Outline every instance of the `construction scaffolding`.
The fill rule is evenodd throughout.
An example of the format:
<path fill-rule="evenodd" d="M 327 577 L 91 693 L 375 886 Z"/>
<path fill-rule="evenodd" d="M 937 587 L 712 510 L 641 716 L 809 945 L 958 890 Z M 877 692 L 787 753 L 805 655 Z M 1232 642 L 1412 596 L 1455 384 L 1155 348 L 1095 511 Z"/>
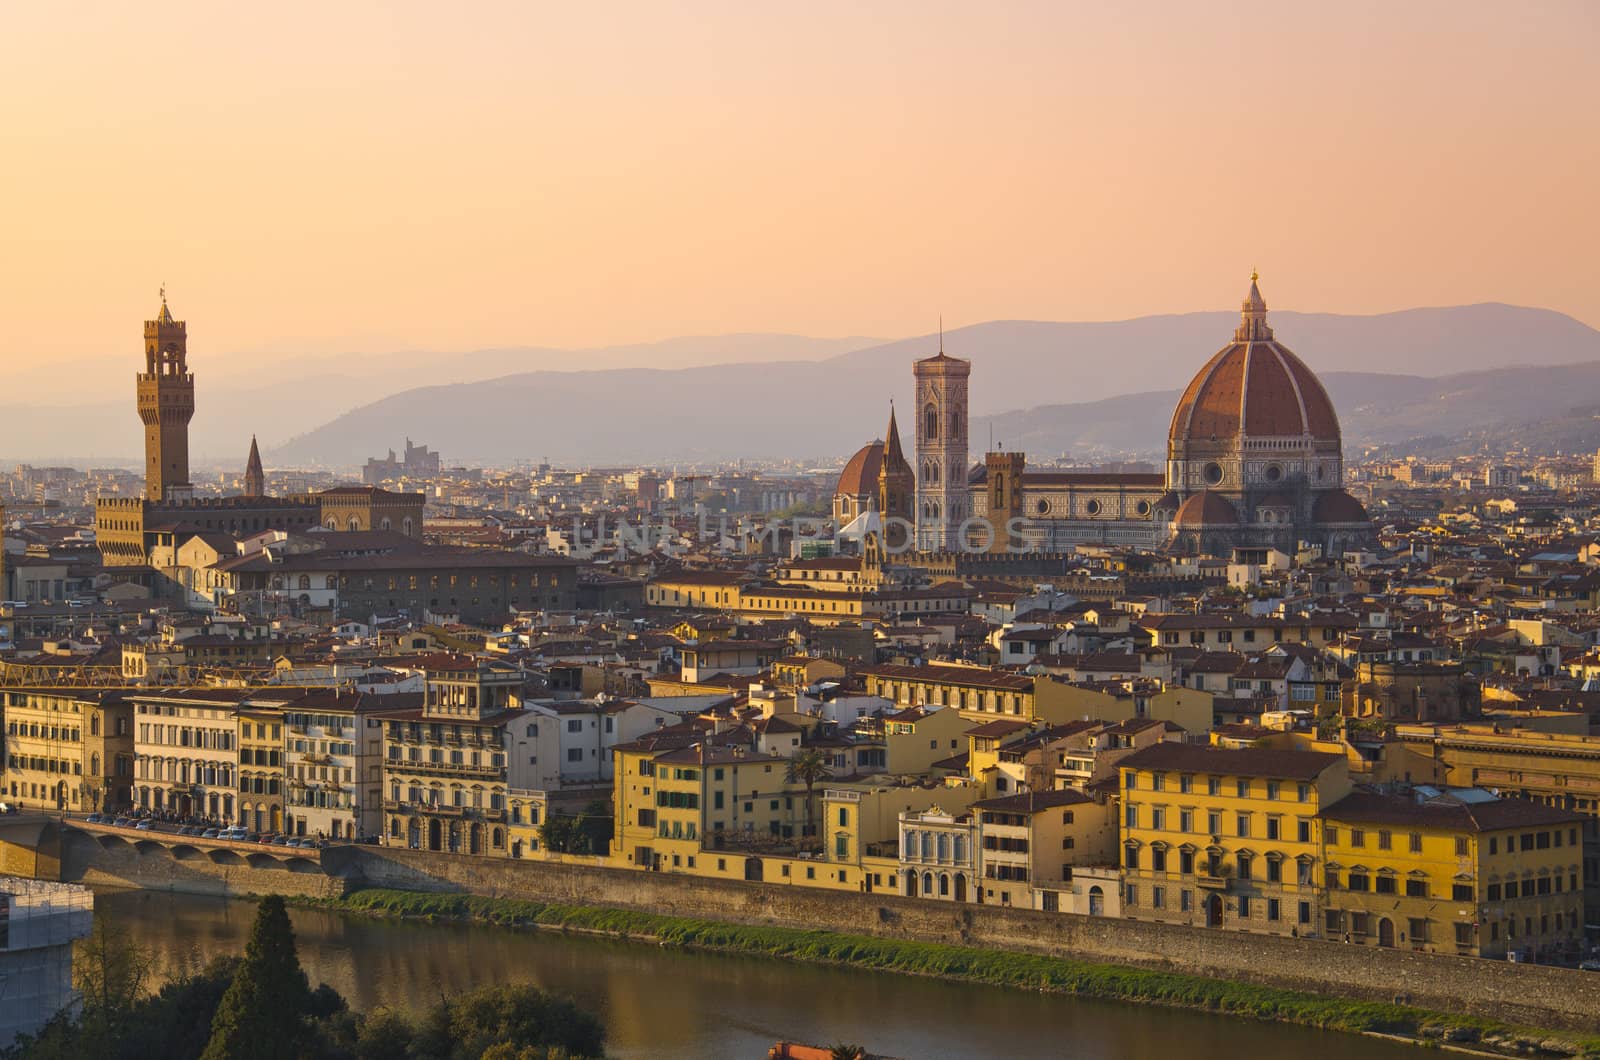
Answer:
<path fill-rule="evenodd" d="M 79 1002 L 73 986 L 73 943 L 91 933 L 94 913 L 94 895 L 88 888 L 71 884 L 7 876 L 0 878 L 0 1046 L 9 1046 L 19 1034 L 36 1033 L 54 1014 Z"/>

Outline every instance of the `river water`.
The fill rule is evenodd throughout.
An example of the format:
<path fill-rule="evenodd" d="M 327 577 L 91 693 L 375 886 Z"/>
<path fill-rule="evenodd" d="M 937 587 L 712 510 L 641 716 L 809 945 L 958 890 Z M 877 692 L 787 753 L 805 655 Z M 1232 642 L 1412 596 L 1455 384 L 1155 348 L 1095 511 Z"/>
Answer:
<path fill-rule="evenodd" d="M 358 1009 L 425 1006 L 444 994 L 498 982 L 529 983 L 572 998 L 602 1016 L 608 1032 L 608 1055 L 620 1058 L 759 1060 L 781 1038 L 827 1045 L 844 1040 L 908 1060 L 953 1060 L 972 1057 L 1207 1060 L 1307 1056 L 1325 1060 L 1417 1060 L 1417 1049 L 1359 1037 L 1180 1011 L 737 956 L 683 952 L 636 943 L 473 925 L 375 920 L 295 908 L 291 913 L 300 956 L 313 985 L 326 981 Z M 139 891 L 110 891 L 97 896 L 97 914 L 125 928 L 154 955 L 162 977 L 183 974 L 220 955 L 241 953 L 256 909 L 253 902 Z"/>

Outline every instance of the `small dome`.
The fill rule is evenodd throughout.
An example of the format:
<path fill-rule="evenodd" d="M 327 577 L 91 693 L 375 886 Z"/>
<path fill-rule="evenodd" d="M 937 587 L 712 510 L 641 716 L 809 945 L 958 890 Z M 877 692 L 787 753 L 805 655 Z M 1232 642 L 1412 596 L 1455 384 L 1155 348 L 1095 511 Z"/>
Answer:
<path fill-rule="evenodd" d="M 1313 520 L 1318 523 L 1370 523 L 1370 518 L 1365 508 L 1355 497 L 1343 490 L 1333 490 L 1320 494 L 1314 505 L 1312 515 Z"/>
<path fill-rule="evenodd" d="M 1234 505 L 1221 495 L 1208 490 L 1202 490 L 1186 499 L 1177 511 L 1174 522 L 1179 526 L 1188 527 L 1226 525 L 1238 525 L 1239 519 Z"/>
<path fill-rule="evenodd" d="M 1174 512 L 1180 507 L 1181 503 L 1179 496 L 1175 491 L 1169 490 L 1155 502 L 1154 507 L 1157 510 L 1162 510 Z"/>
<path fill-rule="evenodd" d="M 856 452 L 850 459 L 841 473 L 835 489 L 835 495 L 876 495 L 882 463 L 884 443 L 880 440 L 874 440 Z"/>

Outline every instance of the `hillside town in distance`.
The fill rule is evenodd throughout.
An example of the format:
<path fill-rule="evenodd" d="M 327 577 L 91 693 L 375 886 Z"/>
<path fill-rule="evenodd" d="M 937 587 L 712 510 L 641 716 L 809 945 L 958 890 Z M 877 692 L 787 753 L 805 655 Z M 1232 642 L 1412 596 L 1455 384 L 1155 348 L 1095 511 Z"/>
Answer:
<path fill-rule="evenodd" d="M 1480 451 L 1441 462 L 1346 453 L 1328 392 L 1275 329 L 1253 276 L 1234 332 L 1193 357 L 1194 373 L 1167 426 L 1165 464 L 1090 464 L 973 443 L 966 408 L 977 352 L 933 347 L 911 365 L 915 407 L 884 408 L 881 422 L 820 424 L 840 453 L 831 466 L 555 467 L 509 452 L 503 467 L 456 467 L 426 444 L 375 437 L 364 469 L 269 468 L 243 423 L 238 470 L 203 480 L 189 464 L 188 424 L 204 394 L 205 360 L 163 298 L 131 360 L 145 451 L 144 472 L 20 466 L 0 477 L 0 699 L 4 712 L 4 805 L 211 845 L 380 844 L 470 858 L 547 861 L 1292 936 L 1334 943 L 1571 966 L 1595 962 L 1600 916 L 1600 457 Z"/>

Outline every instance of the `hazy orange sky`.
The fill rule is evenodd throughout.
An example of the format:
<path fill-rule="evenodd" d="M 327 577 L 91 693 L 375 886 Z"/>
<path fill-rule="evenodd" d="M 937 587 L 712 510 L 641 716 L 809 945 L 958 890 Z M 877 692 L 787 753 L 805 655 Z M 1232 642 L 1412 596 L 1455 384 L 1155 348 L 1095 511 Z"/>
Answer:
<path fill-rule="evenodd" d="M 1600 243 L 1600 3 L 1107 4 L 765 3 L 7 4 L 0 81 L 0 293 L 8 354 L 137 357 L 139 328 L 162 281 L 209 357 L 250 350 L 329 351 L 532 344 L 587 345 L 747 330 L 896 337 L 995 318 L 1099 319 L 1236 306 L 1255 265 L 1272 306 L 1351 313 L 1493 300 L 1555 308 L 1600 325 L 1595 259 Z"/>

